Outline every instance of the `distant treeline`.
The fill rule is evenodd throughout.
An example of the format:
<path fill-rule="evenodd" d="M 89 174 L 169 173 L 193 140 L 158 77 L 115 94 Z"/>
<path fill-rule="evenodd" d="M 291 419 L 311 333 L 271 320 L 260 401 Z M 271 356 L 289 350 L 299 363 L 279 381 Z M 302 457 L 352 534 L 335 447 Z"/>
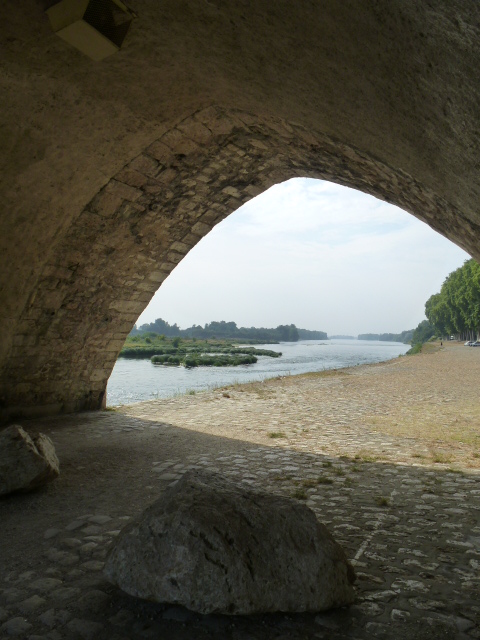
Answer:
<path fill-rule="evenodd" d="M 301 329 L 297 329 L 299 340 L 327 340 L 328 336 L 326 332 L 320 331 Z"/>
<path fill-rule="evenodd" d="M 411 343 L 414 332 L 413 329 L 411 330 L 406 330 L 398 334 L 389 333 L 377 334 L 372 333 L 362 334 L 358 335 L 358 339 L 361 340 L 391 341 L 395 342 Z"/>
<path fill-rule="evenodd" d="M 153 332 L 168 337 L 183 337 L 204 339 L 215 338 L 220 339 L 224 338 L 240 340 L 251 340 L 257 342 L 295 342 L 302 339 L 328 339 L 327 333 L 320 331 L 311 331 L 297 328 L 294 324 L 288 325 L 280 325 L 275 328 L 257 328 L 253 327 L 247 328 L 243 327 L 239 328 L 235 322 L 215 321 L 208 323 L 203 326 L 195 325 L 186 329 L 180 329 L 176 323 L 172 325 L 158 317 L 153 323 L 143 324 L 139 329 L 135 326 L 130 335 L 139 335 L 143 333 Z"/>

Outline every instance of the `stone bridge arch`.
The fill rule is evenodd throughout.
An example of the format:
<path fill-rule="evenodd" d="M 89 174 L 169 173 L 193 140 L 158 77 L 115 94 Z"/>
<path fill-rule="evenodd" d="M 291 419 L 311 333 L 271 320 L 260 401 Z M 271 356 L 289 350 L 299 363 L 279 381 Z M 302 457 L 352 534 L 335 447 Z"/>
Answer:
<path fill-rule="evenodd" d="M 259 118 L 247 113 L 210 107 L 182 120 L 134 158 L 105 185 L 78 216 L 65 235 L 52 249 L 20 318 L 7 353 L 4 375 L 8 382 L 1 391 L 9 416 L 97 409 L 102 405 L 108 379 L 127 334 L 162 282 L 192 247 L 219 222 L 251 198 L 277 183 L 293 177 L 309 177 L 334 181 L 361 190 L 402 207 L 445 235 L 454 236 L 461 213 L 406 174 L 364 155 L 357 150 L 319 133 L 275 118 Z M 456 242 L 466 243 L 464 233 Z M 476 239 L 471 228 L 471 242 Z"/>
<path fill-rule="evenodd" d="M 56 0 L 20 0 L 0 7 L 1 70 L 0 154 L 0 419 L 101 407 L 106 382 L 124 338 L 162 281 L 191 247 L 215 225 L 244 202 L 274 184 L 296 176 L 323 178 L 365 191 L 402 207 L 480 259 L 479 103 L 480 11 L 477 0 L 443 0 L 437 3 L 381 0 L 359 6 L 358 2 L 254 1 L 130 0 L 138 15 L 122 51 L 99 63 L 92 63 L 53 34 L 43 11 Z"/>

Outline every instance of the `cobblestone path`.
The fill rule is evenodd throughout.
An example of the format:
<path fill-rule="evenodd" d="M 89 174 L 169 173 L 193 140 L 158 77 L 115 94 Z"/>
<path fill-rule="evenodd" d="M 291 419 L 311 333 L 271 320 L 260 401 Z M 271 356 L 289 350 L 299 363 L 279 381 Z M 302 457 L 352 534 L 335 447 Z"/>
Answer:
<path fill-rule="evenodd" d="M 480 639 L 480 474 L 478 457 L 480 350 L 450 346 L 436 353 L 325 375 L 294 377 L 125 407 L 122 411 L 85 414 L 24 423 L 29 430 L 40 429 L 54 439 L 63 470 L 57 481 L 39 492 L 11 497 L 0 502 L 0 566 L 2 578 L 0 593 L 0 640 L 15 637 L 33 640 L 220 639 L 250 640 L 351 639 Z M 212 469 L 244 484 L 303 500 L 330 529 L 356 567 L 358 600 L 353 606 L 322 614 L 274 615 L 245 617 L 201 616 L 179 607 L 137 601 L 107 583 L 101 574 L 105 555 L 121 528 L 189 468 Z"/>

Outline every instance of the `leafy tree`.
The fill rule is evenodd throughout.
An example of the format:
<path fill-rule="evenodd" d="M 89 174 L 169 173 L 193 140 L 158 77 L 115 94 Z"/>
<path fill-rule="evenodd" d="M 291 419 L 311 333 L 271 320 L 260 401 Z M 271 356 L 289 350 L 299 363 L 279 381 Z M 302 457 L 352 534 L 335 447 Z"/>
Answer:
<path fill-rule="evenodd" d="M 431 337 L 435 335 L 435 328 L 430 324 L 428 320 L 424 320 L 417 326 L 413 333 L 412 344 L 423 343 L 428 341 Z"/>
<path fill-rule="evenodd" d="M 439 293 L 435 294 L 428 299 L 425 306 L 425 312 L 430 324 L 434 326 L 437 334 L 442 335 L 455 334 L 461 339 L 472 339 L 479 335 L 480 331 L 480 265 L 472 259 L 465 262 L 463 266 L 449 274 L 443 284 Z"/>

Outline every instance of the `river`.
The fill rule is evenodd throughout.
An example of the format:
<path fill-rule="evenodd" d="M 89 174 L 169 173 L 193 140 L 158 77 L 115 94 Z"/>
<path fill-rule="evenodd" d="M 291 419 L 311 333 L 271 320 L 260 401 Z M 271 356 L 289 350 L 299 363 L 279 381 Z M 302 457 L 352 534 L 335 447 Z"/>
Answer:
<path fill-rule="evenodd" d="M 252 346 L 283 352 L 280 358 L 261 356 L 255 364 L 232 367 L 201 367 L 190 369 L 182 367 L 165 367 L 151 364 L 150 360 L 118 359 L 110 377 L 107 388 L 107 406 L 114 406 L 161 398 L 233 384 L 281 376 L 348 367 L 389 360 L 405 353 L 410 346 L 401 343 L 373 341 L 332 339 L 323 341 L 319 340 L 308 340 L 291 343 L 256 345 Z"/>

